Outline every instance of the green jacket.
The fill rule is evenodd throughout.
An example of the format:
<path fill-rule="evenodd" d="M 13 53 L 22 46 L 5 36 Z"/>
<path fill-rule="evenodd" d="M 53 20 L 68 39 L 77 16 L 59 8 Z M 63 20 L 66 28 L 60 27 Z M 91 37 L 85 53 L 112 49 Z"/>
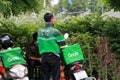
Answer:
<path fill-rule="evenodd" d="M 65 44 L 65 40 L 63 36 L 59 30 L 55 29 L 51 23 L 47 23 L 46 26 L 38 31 L 38 37 L 37 38 L 39 50 L 40 55 L 43 55 L 41 54 L 52 52 L 50 53 L 59 54 L 60 52 L 60 46 L 66 45 Z"/>

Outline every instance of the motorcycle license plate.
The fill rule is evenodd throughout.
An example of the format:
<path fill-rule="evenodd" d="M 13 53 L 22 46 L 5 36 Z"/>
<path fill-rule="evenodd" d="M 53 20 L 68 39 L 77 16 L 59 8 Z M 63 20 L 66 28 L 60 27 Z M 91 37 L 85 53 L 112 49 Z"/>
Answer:
<path fill-rule="evenodd" d="M 76 80 L 80 80 L 88 77 L 86 71 L 83 70 L 83 71 L 78 72 L 74 73 L 74 76 Z"/>

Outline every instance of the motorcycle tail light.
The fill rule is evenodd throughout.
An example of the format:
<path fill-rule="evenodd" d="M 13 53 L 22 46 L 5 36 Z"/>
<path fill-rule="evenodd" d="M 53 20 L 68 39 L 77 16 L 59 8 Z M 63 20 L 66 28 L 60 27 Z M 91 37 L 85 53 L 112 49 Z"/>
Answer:
<path fill-rule="evenodd" d="M 0 66 L 0 72 L 1 74 L 5 74 L 5 70 L 4 67 Z"/>
<path fill-rule="evenodd" d="M 78 72 L 81 70 L 81 66 L 78 64 L 76 64 L 74 68 L 75 71 Z"/>

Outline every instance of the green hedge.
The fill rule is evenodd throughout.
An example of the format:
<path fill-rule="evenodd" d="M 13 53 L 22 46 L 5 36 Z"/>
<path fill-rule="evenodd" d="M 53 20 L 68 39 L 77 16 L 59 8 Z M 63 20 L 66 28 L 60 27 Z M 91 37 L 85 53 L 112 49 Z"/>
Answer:
<path fill-rule="evenodd" d="M 14 42 L 16 46 L 19 46 L 23 48 L 27 45 L 26 44 L 32 40 L 32 36 L 31 36 L 34 32 L 38 30 L 39 26 L 35 24 L 29 23 L 27 24 L 17 25 L 12 21 L 4 19 L 0 19 L 0 35 L 2 35 L 4 33 L 8 33 L 12 35 Z"/>
<path fill-rule="evenodd" d="M 80 44 L 83 50 L 85 58 L 84 66 L 90 76 L 100 77 L 103 80 L 107 79 L 106 78 L 104 70 L 104 66 L 101 61 L 102 59 L 101 57 L 96 55 L 97 51 L 98 43 L 98 37 L 105 36 L 108 38 L 109 42 L 109 47 L 113 53 L 115 53 L 117 59 L 120 59 L 119 52 L 120 54 L 120 19 L 111 18 L 107 18 L 103 16 L 101 16 L 97 14 L 91 14 L 84 17 L 73 17 L 69 18 L 62 22 L 57 22 L 59 23 L 55 24 L 55 27 L 59 29 L 63 34 L 67 32 L 68 34 L 69 32 L 70 36 L 67 40 L 67 44 L 71 44 L 78 43 Z M 0 19 L 0 35 L 4 33 L 9 33 L 13 36 L 13 40 L 14 40 L 16 46 L 21 46 L 19 47 L 25 48 L 26 44 L 32 40 L 32 39 L 31 35 L 35 32 L 38 31 L 39 28 L 44 26 L 43 23 L 40 18 L 42 17 L 31 19 L 32 18 L 24 19 L 24 17 L 18 17 L 21 19 L 16 20 L 16 18 L 7 19 L 7 20 L 3 18 Z M 113 80 L 120 80 L 115 70 L 115 64 L 109 64 L 108 71 L 108 79 Z M 110 76 L 112 77 L 109 77 Z"/>
<path fill-rule="evenodd" d="M 67 32 L 68 33 L 72 36 L 73 34 L 78 33 L 83 33 L 90 32 L 88 33 L 95 37 L 100 36 L 98 37 L 103 36 L 105 36 L 109 38 L 109 46 L 112 52 L 115 53 L 116 53 L 116 58 L 117 56 L 120 60 L 120 53 L 119 55 L 120 51 L 120 19 L 115 18 L 111 18 L 103 16 L 101 16 L 97 14 L 92 14 L 88 15 L 84 17 L 73 17 L 64 21 L 65 22 L 61 22 L 56 24 L 56 28 L 60 29 L 63 33 Z"/>

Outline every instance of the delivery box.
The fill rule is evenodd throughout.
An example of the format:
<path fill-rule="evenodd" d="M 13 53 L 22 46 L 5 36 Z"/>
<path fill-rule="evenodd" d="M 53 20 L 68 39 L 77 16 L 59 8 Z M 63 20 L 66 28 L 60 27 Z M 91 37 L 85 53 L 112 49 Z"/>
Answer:
<path fill-rule="evenodd" d="M 24 57 L 23 57 L 21 48 L 17 47 L 15 48 L 6 50 L 0 53 L 0 56 L 2 60 L 3 64 L 5 68 L 8 68 L 16 64 L 24 64 L 25 62 Z"/>
<path fill-rule="evenodd" d="M 66 65 L 68 65 L 74 62 L 79 61 L 84 61 L 84 57 L 80 46 L 79 44 L 73 44 L 75 45 L 70 45 L 66 47 L 63 49 L 62 48 L 63 56 L 64 60 Z"/>

